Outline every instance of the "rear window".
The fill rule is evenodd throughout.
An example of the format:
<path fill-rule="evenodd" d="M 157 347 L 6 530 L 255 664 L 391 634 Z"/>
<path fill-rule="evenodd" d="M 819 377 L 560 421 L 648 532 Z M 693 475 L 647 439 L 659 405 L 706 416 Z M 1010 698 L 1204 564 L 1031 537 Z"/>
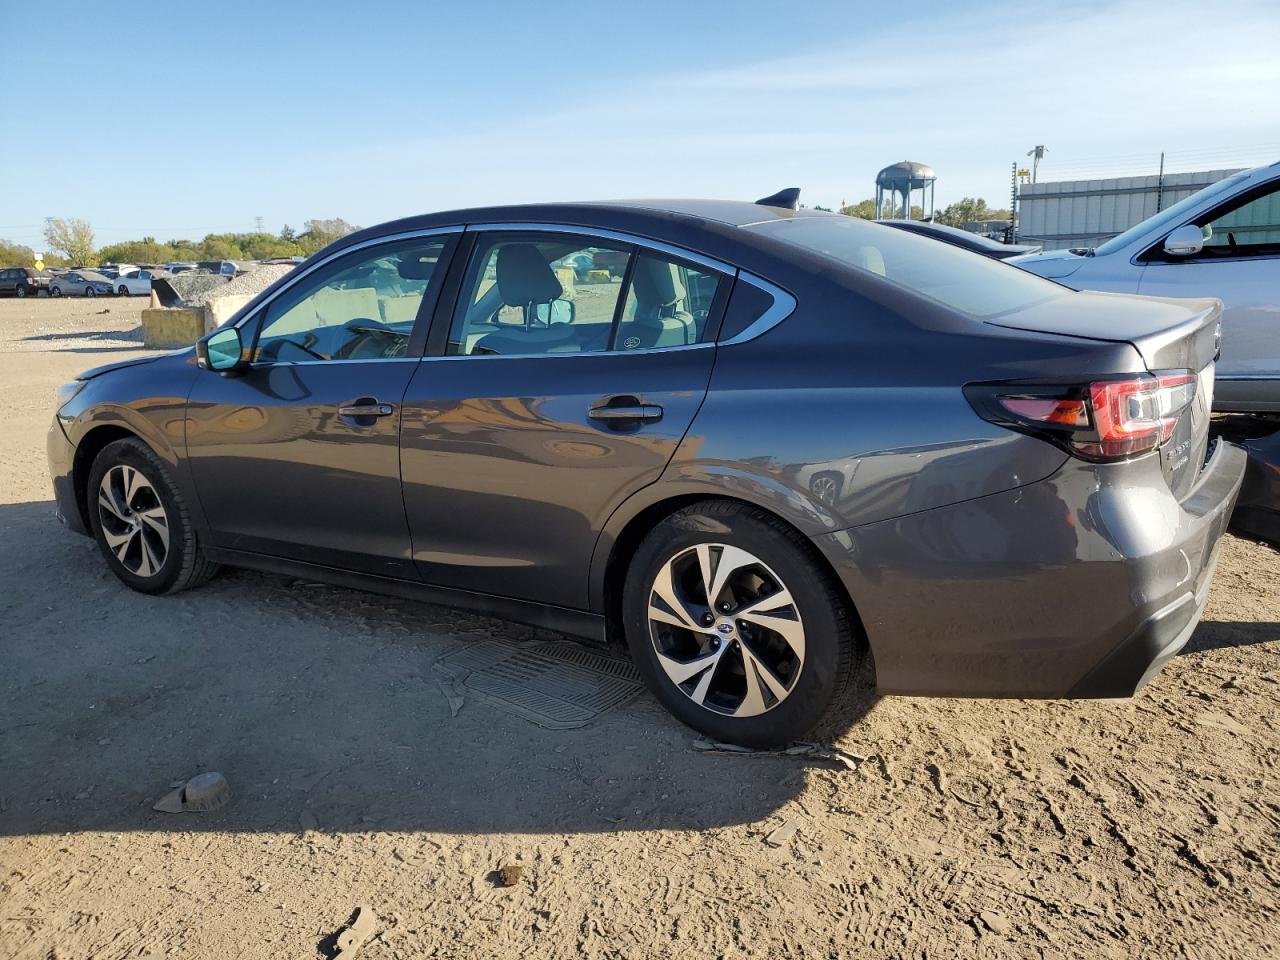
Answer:
<path fill-rule="evenodd" d="M 747 227 L 781 240 L 837 260 L 977 318 L 985 318 L 1019 309 L 1065 294 L 1065 288 L 1020 269 L 940 241 L 850 217 L 826 216 L 767 221 Z"/>

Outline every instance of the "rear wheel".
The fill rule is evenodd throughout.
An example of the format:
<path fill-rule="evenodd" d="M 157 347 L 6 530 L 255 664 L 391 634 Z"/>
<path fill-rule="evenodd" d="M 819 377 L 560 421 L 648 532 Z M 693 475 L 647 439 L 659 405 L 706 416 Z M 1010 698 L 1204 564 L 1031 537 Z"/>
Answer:
<path fill-rule="evenodd" d="M 61 291 L 60 287 L 56 286 L 51 286 L 49 289 L 49 295 L 52 297 L 57 297 L 61 296 Z"/>
<path fill-rule="evenodd" d="M 776 746 L 806 735 L 849 691 L 860 643 L 839 589 L 807 540 L 769 514 L 739 503 L 713 502 L 691 506 L 662 521 L 643 540 L 632 561 L 624 589 L 623 618 L 630 653 L 655 696 L 682 722 L 718 740 L 753 746 Z"/>
<path fill-rule="evenodd" d="M 90 527 L 102 553 L 115 575 L 131 588 L 147 594 L 174 593 L 205 582 L 219 569 L 203 555 L 186 504 L 163 462 L 140 440 L 130 438 L 112 442 L 101 451 L 90 470 L 87 493 Z"/>

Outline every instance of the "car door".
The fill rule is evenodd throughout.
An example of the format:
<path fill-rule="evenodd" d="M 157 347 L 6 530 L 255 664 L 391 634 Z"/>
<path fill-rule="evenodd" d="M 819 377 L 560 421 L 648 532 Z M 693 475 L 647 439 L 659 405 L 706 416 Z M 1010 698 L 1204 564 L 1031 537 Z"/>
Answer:
<path fill-rule="evenodd" d="M 660 477 L 705 396 L 714 358 L 714 334 L 730 283 L 729 269 L 688 255 L 579 231 L 469 227 L 467 258 L 451 317 L 437 316 L 428 355 L 414 374 L 403 401 L 401 456 L 406 510 L 413 540 L 413 555 L 423 579 L 432 584 L 585 609 L 590 558 L 603 522 L 628 496 Z"/>
<path fill-rule="evenodd" d="M 313 267 L 242 321 L 242 339 L 250 346 L 252 362 L 242 376 L 227 377 L 204 371 L 189 395 L 186 431 L 188 457 L 201 506 L 215 546 L 387 576 L 416 579 L 401 494 L 398 445 L 402 396 L 420 359 L 422 341 L 455 240 L 455 233 L 436 231 L 384 242 L 369 242 Z"/>
<path fill-rule="evenodd" d="M 1163 253 L 1163 240 L 1141 257 L 1148 262 L 1138 290 L 1141 294 L 1177 297 L 1217 297 L 1223 301 L 1222 347 L 1217 369 L 1220 398 L 1242 390 L 1249 392 L 1248 382 L 1280 381 L 1280 179 L 1236 197 L 1191 220 L 1205 235 L 1203 248 L 1192 256 L 1178 257 Z"/>

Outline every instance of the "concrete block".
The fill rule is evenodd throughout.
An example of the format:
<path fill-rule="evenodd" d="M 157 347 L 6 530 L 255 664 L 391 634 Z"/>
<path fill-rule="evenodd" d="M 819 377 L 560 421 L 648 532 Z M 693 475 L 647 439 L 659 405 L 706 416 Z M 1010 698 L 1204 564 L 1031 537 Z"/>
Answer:
<path fill-rule="evenodd" d="M 208 300 L 205 306 L 205 332 L 210 332 L 218 327 L 252 299 L 254 295 L 238 294 L 240 295 L 227 295 L 215 297 Z"/>
<path fill-rule="evenodd" d="M 191 345 L 205 333 L 205 310 L 201 308 L 149 308 L 142 311 L 142 324 L 145 345 L 149 348 L 177 348 Z"/>

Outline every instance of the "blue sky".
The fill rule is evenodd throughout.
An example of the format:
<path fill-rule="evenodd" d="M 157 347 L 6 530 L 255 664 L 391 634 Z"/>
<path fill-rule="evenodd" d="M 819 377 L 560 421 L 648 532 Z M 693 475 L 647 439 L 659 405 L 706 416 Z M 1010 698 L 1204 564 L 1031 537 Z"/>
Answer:
<path fill-rule="evenodd" d="M 36 16 L 19 0 L 0 0 L 0 13 L 59 23 L 53 43 L 7 44 L 0 58 L 0 87 L 34 119 L 28 128 L 7 121 L 0 142 L 0 237 L 38 248 L 45 216 L 83 217 L 105 242 L 151 234 L 161 240 L 252 228 L 258 215 L 272 232 L 312 217 L 338 216 L 362 225 L 428 210 L 500 202 L 654 196 L 758 197 L 787 185 L 801 185 L 803 201 L 831 206 L 872 196 L 875 171 L 902 158 L 929 163 L 937 169 L 939 205 L 969 194 L 1007 205 L 1010 164 L 1038 142 L 1050 146 L 1040 179 L 1090 172 L 1139 172 L 1164 149 L 1190 169 L 1280 160 L 1280 3 L 1029 3 L 685 2 L 285 2 L 137 5 L 117 18 L 101 5 L 49 4 Z"/>

